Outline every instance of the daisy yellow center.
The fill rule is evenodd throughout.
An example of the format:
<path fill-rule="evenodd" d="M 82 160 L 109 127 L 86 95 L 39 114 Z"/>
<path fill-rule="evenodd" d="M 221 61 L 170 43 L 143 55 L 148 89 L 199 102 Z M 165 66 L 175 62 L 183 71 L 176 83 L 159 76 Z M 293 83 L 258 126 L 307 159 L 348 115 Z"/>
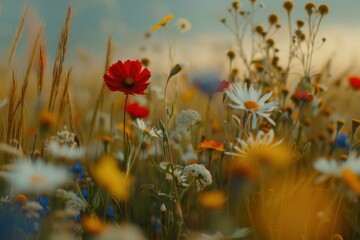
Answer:
<path fill-rule="evenodd" d="M 129 77 L 127 77 L 124 82 L 126 86 L 130 86 L 129 87 L 133 85 L 135 82 L 133 78 Z"/>
<path fill-rule="evenodd" d="M 34 175 L 35 176 L 31 176 L 30 181 L 31 183 L 38 184 L 42 184 L 47 183 L 47 179 L 42 176 Z"/>
<path fill-rule="evenodd" d="M 252 100 L 244 102 L 245 107 L 249 110 L 251 110 L 255 111 L 259 110 L 260 107 L 259 106 L 255 101 L 250 101 Z"/>

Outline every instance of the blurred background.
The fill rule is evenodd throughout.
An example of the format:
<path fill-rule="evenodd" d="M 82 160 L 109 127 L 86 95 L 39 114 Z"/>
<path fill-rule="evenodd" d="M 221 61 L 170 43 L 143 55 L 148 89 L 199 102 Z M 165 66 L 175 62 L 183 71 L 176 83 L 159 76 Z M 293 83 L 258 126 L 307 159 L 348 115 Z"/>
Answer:
<path fill-rule="evenodd" d="M 21 17 L 26 6 L 30 7 L 24 37 L 15 57 L 19 59 L 27 55 L 36 34 L 40 26 L 44 25 L 45 29 L 44 34 L 47 41 L 48 60 L 52 64 L 61 29 L 69 4 L 73 9 L 72 20 L 69 41 L 69 52 L 67 56 L 67 64 L 76 64 L 78 68 L 84 68 L 104 62 L 107 38 L 111 36 L 115 46 L 113 59 L 137 58 L 148 57 L 152 60 L 153 67 L 163 66 L 162 62 L 167 55 L 166 37 L 164 31 L 153 32 L 151 38 L 146 40 L 144 36 L 146 32 L 151 32 L 151 26 L 164 17 L 168 12 L 174 14 L 176 20 L 169 23 L 169 35 L 176 40 L 175 61 L 189 61 L 191 66 L 203 68 L 214 67 L 221 68 L 226 63 L 226 52 L 230 49 L 236 49 L 232 35 L 220 22 L 221 18 L 228 16 L 227 10 L 230 5 L 231 0 L 183 0 L 179 1 L 171 0 L 138 0 L 134 1 L 122 0 L 74 0 L 70 1 L 42 0 L 1 0 L 0 5 L 0 55 L 1 61 L 7 62 L 9 49 Z M 325 36 L 328 42 L 316 53 L 315 58 L 327 58 L 333 55 L 334 75 L 340 72 L 352 63 L 356 62 L 358 58 L 360 35 L 358 28 L 360 21 L 360 16 L 357 12 L 360 8 L 360 0 L 332 0 L 326 1 L 312 1 L 318 5 L 326 2 L 330 8 L 330 13 L 324 20 L 319 35 L 319 40 Z M 264 8 L 258 12 L 256 18 L 259 23 L 266 23 L 267 16 L 271 13 L 278 13 L 283 26 L 274 37 L 280 49 L 284 48 L 283 55 L 286 56 L 286 51 L 289 40 L 287 29 L 286 15 L 282 8 L 283 0 L 263 0 Z M 177 34 L 175 23 L 177 18 L 186 18 L 191 22 L 192 28 L 188 33 Z M 304 11 L 305 0 L 295 0 L 295 19 L 305 19 L 306 15 Z M 241 1 L 242 6 L 248 7 L 248 1 Z"/>

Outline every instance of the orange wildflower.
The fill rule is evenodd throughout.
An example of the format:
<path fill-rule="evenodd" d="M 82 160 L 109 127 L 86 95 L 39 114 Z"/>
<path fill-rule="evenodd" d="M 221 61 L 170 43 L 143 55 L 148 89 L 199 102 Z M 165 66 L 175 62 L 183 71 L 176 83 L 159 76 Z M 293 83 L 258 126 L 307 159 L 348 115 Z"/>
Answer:
<path fill-rule="evenodd" d="M 82 224 L 85 231 L 91 234 L 100 234 L 104 232 L 108 226 L 105 222 L 100 220 L 100 219 L 95 216 L 84 216 L 82 219 Z"/>
<path fill-rule="evenodd" d="M 199 144 L 199 148 L 202 149 L 204 149 L 215 150 L 223 152 L 225 151 L 224 146 L 223 144 L 214 140 L 207 141 L 205 140 Z"/>
<path fill-rule="evenodd" d="M 348 186 L 350 188 L 357 194 L 360 195 L 360 180 L 356 174 L 351 170 L 347 168 L 343 168 L 342 171 L 342 177 L 344 181 Z"/>

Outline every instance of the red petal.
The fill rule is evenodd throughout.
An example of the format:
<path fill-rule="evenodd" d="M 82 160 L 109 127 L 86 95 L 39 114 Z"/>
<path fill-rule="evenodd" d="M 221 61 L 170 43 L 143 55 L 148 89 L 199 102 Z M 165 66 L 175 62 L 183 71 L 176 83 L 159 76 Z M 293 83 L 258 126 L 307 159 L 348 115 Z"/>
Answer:
<path fill-rule="evenodd" d="M 130 71 L 132 63 L 132 61 L 128 60 L 126 62 L 125 60 L 124 67 L 125 71 L 127 76 L 131 76 Z"/>
<path fill-rule="evenodd" d="M 151 75 L 148 69 L 146 68 L 142 70 L 140 74 L 138 74 L 135 80 L 135 81 L 139 83 L 142 82 L 146 82 L 151 76 Z"/>
<path fill-rule="evenodd" d="M 133 79 L 135 79 L 141 70 L 142 67 L 140 62 L 138 61 L 132 61 L 132 64 L 129 66 L 131 66 L 129 71 L 130 75 Z"/>

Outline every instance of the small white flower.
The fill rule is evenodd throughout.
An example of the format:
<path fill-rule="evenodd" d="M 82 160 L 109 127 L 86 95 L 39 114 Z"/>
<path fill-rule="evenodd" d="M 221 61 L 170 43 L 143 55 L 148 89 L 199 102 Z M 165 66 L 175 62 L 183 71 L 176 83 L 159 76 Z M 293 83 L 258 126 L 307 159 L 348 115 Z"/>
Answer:
<path fill-rule="evenodd" d="M 85 154 L 85 149 L 76 147 L 69 147 L 68 145 L 64 144 L 65 145 L 61 145 L 56 141 L 52 140 L 47 146 L 47 151 L 53 155 L 53 156 L 62 158 L 71 159 L 78 159 L 82 158 Z"/>
<path fill-rule="evenodd" d="M 66 191 L 62 189 L 57 189 L 56 194 L 58 196 L 66 200 L 66 204 L 65 208 L 69 213 L 72 212 L 74 216 L 80 214 L 81 211 L 85 211 L 87 205 L 85 201 L 84 203 L 84 200 L 78 197 L 74 192 L 70 191 Z"/>
<path fill-rule="evenodd" d="M 179 113 L 177 117 L 175 122 L 177 130 L 178 129 L 184 129 L 188 130 L 192 127 L 200 123 L 201 122 L 201 118 L 200 114 L 197 111 L 189 109 L 188 110 L 184 110 Z"/>
<path fill-rule="evenodd" d="M 334 159 L 331 159 L 321 158 L 316 161 L 315 161 L 313 165 L 316 170 L 322 174 L 316 179 L 316 183 L 321 183 L 325 181 L 330 178 L 340 178 L 342 175 L 342 169 L 346 168 L 359 175 L 360 175 L 360 158 L 356 156 L 356 152 L 351 152 L 353 153 L 350 153 L 347 160 L 343 162 L 339 162 Z"/>
<path fill-rule="evenodd" d="M 12 201 L 12 199 L 7 195 L 5 196 L 1 196 L 0 198 L 0 202 L 5 203 L 11 203 Z"/>
<path fill-rule="evenodd" d="M 248 112 L 252 114 L 252 128 L 255 128 L 257 124 L 257 115 L 264 118 L 273 125 L 277 124 L 270 118 L 271 114 L 278 106 L 276 102 L 270 101 L 272 102 L 267 102 L 270 98 L 272 96 L 272 92 L 267 93 L 261 97 L 261 91 L 255 89 L 253 84 L 248 88 L 246 83 L 243 87 L 240 83 L 232 83 L 226 91 L 226 95 L 234 102 L 229 104 L 229 106 L 235 109 L 240 109 Z"/>
<path fill-rule="evenodd" d="M 0 172 L 0 176 L 4 177 L 11 185 L 14 193 L 45 193 L 50 192 L 60 185 L 64 184 L 70 179 L 69 174 L 66 168 L 57 166 L 50 164 L 46 164 L 39 159 L 33 163 L 28 159 L 24 159 L 22 160 L 18 160 L 12 167 L 10 171 L 6 172 Z"/>
<path fill-rule="evenodd" d="M 175 165 L 173 166 L 174 170 L 174 175 L 177 181 L 184 186 L 186 185 L 185 180 L 186 182 L 186 178 L 183 176 L 182 175 L 182 167 L 178 165 Z M 167 170 L 171 173 L 166 173 L 166 180 L 172 181 L 173 179 L 171 172 L 172 170 L 170 166 L 168 165 L 171 163 L 167 162 L 161 162 L 160 165 L 161 168 L 165 170 Z"/>
<path fill-rule="evenodd" d="M 212 178 L 211 173 L 207 170 L 203 164 L 192 164 L 185 167 L 182 173 L 182 176 L 187 178 L 191 177 L 195 178 L 195 179 L 197 186 L 197 191 L 199 192 L 201 191 L 208 186 L 212 184 Z"/>
<path fill-rule="evenodd" d="M 201 240 L 215 240 L 230 239 L 234 239 L 243 238 L 247 236 L 249 234 L 250 230 L 249 228 L 237 228 L 231 235 L 227 236 L 226 236 L 220 232 L 219 231 L 217 232 L 213 235 L 201 234 L 202 238 L 199 239 Z"/>
<path fill-rule="evenodd" d="M 163 203 L 160 207 L 160 211 L 162 212 L 166 212 L 166 210 L 167 210 L 165 205 Z"/>
<path fill-rule="evenodd" d="M 135 126 L 148 136 L 152 137 L 161 138 L 163 137 L 163 134 L 161 130 L 153 127 L 150 129 L 148 129 L 144 120 L 136 118 L 136 123 L 133 123 Z"/>
<path fill-rule="evenodd" d="M 176 24 L 179 31 L 183 33 L 186 32 L 188 32 L 192 27 L 191 23 L 186 19 L 184 18 L 178 18 Z"/>
<path fill-rule="evenodd" d="M 77 147 L 76 137 L 75 133 L 71 132 L 68 131 L 66 126 L 64 126 L 63 130 L 57 132 L 57 135 L 50 138 L 52 139 L 49 140 L 54 140 L 58 142 L 58 143 L 62 145 L 65 144 L 69 146 L 70 147 Z"/>
<path fill-rule="evenodd" d="M 177 128 L 184 128 L 188 129 L 200 123 L 201 122 L 201 118 L 199 113 L 197 111 L 190 109 L 186 110 L 184 110 L 179 113 L 176 119 L 175 123 Z"/>

